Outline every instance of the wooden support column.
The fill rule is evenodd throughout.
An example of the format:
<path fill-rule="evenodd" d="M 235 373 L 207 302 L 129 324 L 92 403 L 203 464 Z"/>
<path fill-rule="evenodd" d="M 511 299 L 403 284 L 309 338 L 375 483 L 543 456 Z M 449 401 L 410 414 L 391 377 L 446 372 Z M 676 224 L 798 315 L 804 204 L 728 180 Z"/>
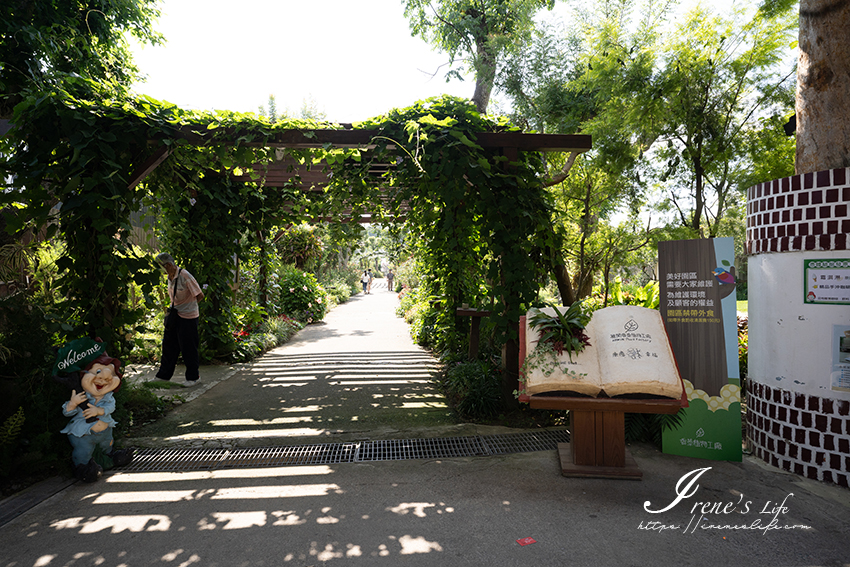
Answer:
<path fill-rule="evenodd" d="M 519 333 L 519 321 L 510 321 L 509 326 L 509 335 L 503 348 L 503 397 L 507 407 L 518 407 L 518 403 L 514 396 L 513 392 L 519 390 L 519 370 L 520 366 L 518 337 Z M 502 155 L 508 158 L 507 170 L 510 171 L 514 169 L 513 163 L 518 162 L 518 147 L 502 146 L 501 151 Z M 503 302 L 505 310 L 509 312 L 511 308 L 519 303 L 518 298 L 510 297 L 504 297 Z M 516 235 L 512 227 L 505 228 L 518 238 L 527 238 L 526 234 Z M 504 280 L 504 266 L 502 266 L 503 273 L 502 277 Z"/>
<path fill-rule="evenodd" d="M 458 308 L 456 312 L 457 316 L 466 316 L 471 317 L 471 325 L 469 343 L 468 356 L 470 360 L 475 360 L 478 356 L 480 337 L 480 328 L 481 318 L 491 315 L 489 311 L 481 311 L 476 309 L 462 308 Z"/>
<path fill-rule="evenodd" d="M 575 465 L 625 467 L 624 413 L 619 411 L 603 411 L 571 410 L 570 414 L 571 424 L 571 450 L 572 460 Z"/>

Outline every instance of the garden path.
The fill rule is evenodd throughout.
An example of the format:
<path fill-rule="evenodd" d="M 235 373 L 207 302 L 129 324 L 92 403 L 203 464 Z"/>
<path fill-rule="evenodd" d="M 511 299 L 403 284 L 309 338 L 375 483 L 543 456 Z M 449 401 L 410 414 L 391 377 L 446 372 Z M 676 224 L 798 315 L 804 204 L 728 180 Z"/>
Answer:
<path fill-rule="evenodd" d="M 178 472 L 111 471 L 94 484 L 75 483 L 0 527 L 0 565 L 241 565 L 262 566 L 351 565 L 460 566 L 667 565 L 771 567 L 777 565 L 845 565 L 848 559 L 847 528 L 850 523 L 850 496 L 846 489 L 813 481 L 776 469 L 748 456 L 741 462 L 710 461 L 664 454 L 645 444 L 630 447 L 644 475 L 643 481 L 562 478 L 556 450 L 499 455 L 312 464 L 299 461 L 271 466 L 218 467 Z M 186 390 L 195 398 L 168 414 L 166 429 L 146 428 L 156 443 L 249 444 L 303 444 L 305 436 L 327 440 L 348 437 L 420 437 L 409 429 L 430 424 L 426 435 L 443 436 L 448 423 L 447 412 L 429 383 L 420 381 L 435 362 L 409 340 L 404 322 L 394 316 L 395 295 L 376 291 L 372 296 L 358 295 L 332 312 L 324 323 L 307 327 L 290 342 L 248 365 L 225 369 L 204 368 L 201 385 Z M 687 481 L 694 487 L 677 506 L 676 496 Z M 698 512 L 703 503 L 714 512 Z"/>
<path fill-rule="evenodd" d="M 394 314 L 399 302 L 396 294 L 388 291 L 385 280 L 376 280 L 371 294 L 359 293 L 327 314 L 325 320 L 307 326 L 287 343 L 268 352 L 250 364 L 228 367 L 201 367 L 201 386 L 172 391 L 189 401 L 171 411 L 163 418 L 135 432 L 129 443 L 140 447 L 185 446 L 256 446 L 413 436 L 425 428 L 454 427 L 449 410 L 433 381 L 438 362 L 426 351 L 412 342 L 406 322 Z"/>

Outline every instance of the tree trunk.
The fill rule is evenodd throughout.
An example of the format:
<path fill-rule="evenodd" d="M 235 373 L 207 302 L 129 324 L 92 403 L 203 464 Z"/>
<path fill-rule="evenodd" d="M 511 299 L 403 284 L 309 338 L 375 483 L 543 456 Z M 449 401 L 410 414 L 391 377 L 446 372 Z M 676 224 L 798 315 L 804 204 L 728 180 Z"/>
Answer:
<path fill-rule="evenodd" d="M 796 119 L 797 129 L 795 166 L 797 174 L 814 172 L 850 166 L 850 68 L 850 0 L 802 0 L 800 5 L 799 38 L 800 53 L 797 75 Z"/>
<path fill-rule="evenodd" d="M 575 301 L 575 295 L 570 281 L 570 277 L 566 266 L 562 263 L 556 263 L 553 267 L 553 271 L 563 306 L 571 306 Z"/>
<path fill-rule="evenodd" d="M 575 282 L 576 296 L 579 299 L 583 299 L 592 295 L 594 281 L 593 270 L 588 270 L 587 273 L 580 274 L 577 282 Z"/>
<path fill-rule="evenodd" d="M 702 215 L 704 211 L 705 202 L 704 183 L 704 170 L 701 164 L 701 159 L 698 157 L 693 159 L 694 170 L 695 174 L 695 207 L 691 227 L 697 235 L 698 238 L 703 238 L 702 223 Z"/>
<path fill-rule="evenodd" d="M 476 82 L 474 94 L 472 100 L 480 114 L 486 114 L 495 79 L 496 65 L 496 55 L 491 51 L 485 39 L 477 41 Z"/>

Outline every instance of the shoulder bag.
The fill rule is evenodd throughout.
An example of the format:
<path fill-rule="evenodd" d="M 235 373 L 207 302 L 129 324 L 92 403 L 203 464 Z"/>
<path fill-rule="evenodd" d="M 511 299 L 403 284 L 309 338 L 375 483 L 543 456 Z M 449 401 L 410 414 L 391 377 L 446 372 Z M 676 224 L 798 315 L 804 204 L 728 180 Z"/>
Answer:
<path fill-rule="evenodd" d="M 176 326 L 179 315 L 177 310 L 174 306 L 174 296 L 176 293 L 176 289 L 178 280 L 182 271 L 182 267 L 176 276 L 172 287 L 171 300 L 171 304 L 164 318 L 164 328 L 168 330 L 172 329 Z"/>

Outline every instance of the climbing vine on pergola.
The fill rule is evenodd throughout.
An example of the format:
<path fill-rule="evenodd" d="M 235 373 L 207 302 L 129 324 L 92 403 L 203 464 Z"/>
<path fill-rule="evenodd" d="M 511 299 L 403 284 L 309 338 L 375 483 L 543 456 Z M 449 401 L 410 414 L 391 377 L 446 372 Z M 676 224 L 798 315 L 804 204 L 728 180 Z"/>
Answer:
<path fill-rule="evenodd" d="M 591 146 L 587 136 L 539 136 L 519 133 L 505 122 L 479 116 L 469 102 L 448 97 L 426 101 L 351 127 L 308 121 L 284 121 L 273 124 L 252 115 L 189 112 L 148 98 L 80 100 L 64 90 L 30 97 L 17 107 L 11 132 L 3 139 L 3 173 L 15 176 L 1 203 L 14 207 L 15 214 L 6 214 L 10 230 L 50 226 L 49 233 L 60 232 L 68 246 L 58 265 L 66 274 L 62 281 L 68 332 L 102 337 L 123 351 L 142 311 L 125 307 L 126 282 L 134 281 L 149 293 L 158 280 L 150 259 L 137 253 L 129 242 L 130 218 L 148 194 L 167 223 L 166 243 L 195 261 L 187 267 L 210 284 L 212 298 L 203 316 L 218 333 L 226 332 L 228 269 L 234 238 L 244 233 L 262 235 L 273 223 L 357 218 L 369 212 L 372 222 L 403 218 L 430 256 L 434 289 L 441 297 L 440 323 L 452 334 L 457 306 L 469 299 L 468 270 L 484 268 L 490 281 L 499 331 L 506 344 L 516 343 L 516 324 L 523 304 L 535 298 L 543 248 L 549 245 L 551 218 L 540 177 L 543 169 L 539 150 L 584 151 Z M 49 223 L 55 205 L 60 205 L 57 222 Z"/>

